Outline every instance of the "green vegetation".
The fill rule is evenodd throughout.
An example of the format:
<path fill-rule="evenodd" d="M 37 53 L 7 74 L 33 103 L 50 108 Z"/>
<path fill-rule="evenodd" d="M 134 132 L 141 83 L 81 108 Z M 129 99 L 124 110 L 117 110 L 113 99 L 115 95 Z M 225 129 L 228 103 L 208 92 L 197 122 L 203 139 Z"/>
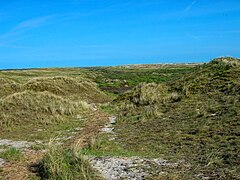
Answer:
<path fill-rule="evenodd" d="M 28 82 L 23 85 L 23 89 L 25 89 L 40 92 L 47 91 L 55 94 L 58 95 L 72 99 L 77 99 L 84 100 L 90 102 L 105 102 L 109 100 L 105 94 L 98 90 L 95 84 L 91 81 L 85 78 L 81 78 L 79 77 L 75 78 L 60 76 L 56 76 L 54 77 L 47 77 L 35 78 L 28 81 Z"/>
<path fill-rule="evenodd" d="M 90 112 L 92 107 L 87 103 L 83 101 L 72 101 L 68 99 L 58 96 L 46 91 L 42 92 L 26 91 L 22 91 L 24 92 L 15 93 L 6 97 L 1 99 L 0 102 L 1 115 L 0 116 L 1 121 L 0 126 L 2 137 L 6 137 L 14 135 L 14 137 L 20 136 L 21 140 L 24 136 L 24 133 L 28 133 L 27 138 L 30 138 L 29 133 L 38 134 L 38 137 L 41 133 L 44 138 L 47 132 L 46 131 L 50 130 L 49 134 L 53 134 L 52 130 L 56 129 L 65 129 L 69 127 L 74 127 L 70 125 L 79 126 L 81 123 L 80 121 L 76 122 L 77 120 L 77 115 L 82 115 L 83 117 L 86 113 Z M 45 129 L 45 132 L 39 131 L 38 130 Z"/>
<path fill-rule="evenodd" d="M 6 159 L 8 161 L 20 161 L 22 159 L 23 155 L 23 153 L 19 150 L 15 148 L 10 148 L 5 151 L 0 153 L 0 158 Z"/>
<path fill-rule="evenodd" d="M 109 135 L 107 134 L 101 134 L 95 141 L 94 143 L 89 145 L 89 146 L 82 149 L 81 152 L 83 154 L 87 155 L 100 156 L 98 157 L 107 156 L 118 156 L 127 157 L 136 156 L 140 156 L 141 154 L 135 152 L 128 149 L 129 150 L 125 150 L 125 149 L 121 147 L 119 143 L 115 141 L 109 141 Z"/>
<path fill-rule="evenodd" d="M 172 91 L 180 92 L 186 95 L 191 94 L 207 94 L 211 96 L 218 95 L 222 96 L 223 95 L 239 95 L 240 90 L 239 71 L 239 64 L 238 59 L 230 58 L 218 58 L 220 59 L 215 59 L 211 62 L 207 64 L 200 66 L 194 70 L 194 72 L 189 74 L 178 81 L 173 81 L 170 85 Z"/>
<path fill-rule="evenodd" d="M 118 116 L 118 122 L 115 127 L 118 137 L 117 142 L 120 147 L 126 151 L 132 151 L 143 156 L 160 157 L 171 160 L 183 160 L 184 164 L 181 171 L 169 172 L 169 175 L 178 179 L 195 178 L 198 174 L 215 179 L 236 179 L 240 177 L 239 170 L 239 158 L 240 141 L 238 137 L 240 132 L 240 125 L 239 121 L 240 113 L 240 67 L 238 59 L 228 58 L 222 58 L 214 60 L 210 63 L 196 67 L 190 74 L 186 74 L 182 78 L 159 84 L 152 83 L 148 84 L 142 84 L 127 92 L 122 95 L 114 102 Z M 100 149 L 107 149 L 112 146 L 112 143 L 108 144 L 104 143 Z M 110 150 L 108 150 L 110 155 L 114 153 Z"/>
<path fill-rule="evenodd" d="M 46 155 L 42 161 L 39 172 L 41 177 L 47 179 L 99 179 L 82 155 L 110 156 L 138 156 L 154 158 L 162 158 L 172 162 L 181 162 L 177 168 L 162 167 L 165 173 L 155 177 L 157 179 L 201 179 L 205 177 L 212 179 L 239 179 L 240 139 L 240 60 L 232 58 L 218 58 L 208 63 L 200 65 L 193 64 L 187 65 L 148 65 L 109 67 L 52 69 L 37 69 L 0 72 L 0 137 L 10 139 L 39 140 L 47 140 L 53 137 L 65 137 L 76 127 L 84 127 L 89 119 L 97 116 L 95 107 L 101 107 L 103 111 L 117 116 L 117 122 L 114 126 L 115 140 L 109 140 L 110 135 L 105 133 L 98 135 L 99 129 L 102 125 L 99 120 L 105 116 L 99 114 L 98 121 L 85 129 L 85 134 L 88 140 L 94 139 L 90 144 L 85 143 L 85 148 L 63 148 L 53 145 L 48 146 Z M 16 160 L 21 156 L 21 152 L 12 149 L 0 154 L 4 159 L 12 158 Z"/>
<path fill-rule="evenodd" d="M 96 179 L 100 179 L 91 168 L 87 161 L 83 157 L 79 150 L 75 149 L 64 149 L 58 146 L 51 144 L 50 144 L 47 149 L 47 153 L 41 163 L 40 167 L 38 171 L 39 175 L 44 179 L 53 179 L 51 180 L 57 179 L 61 180 L 72 179 L 91 179 L 95 180 Z"/>
<path fill-rule="evenodd" d="M 84 118 L 89 113 L 93 112 L 93 105 L 90 103 L 100 103 L 107 102 L 111 100 L 108 96 L 98 89 L 97 85 L 90 79 L 95 74 L 88 75 L 85 69 L 76 69 L 50 69 L 28 70 L 5 71 L 1 71 L 0 76 L 0 112 L 0 134 L 1 138 L 31 140 L 48 140 L 48 138 L 58 136 L 63 136 L 65 130 L 70 130 L 77 127 L 82 126 L 83 122 L 76 117 Z"/>
<path fill-rule="evenodd" d="M 96 79 L 96 81 L 101 89 L 108 92 L 116 94 L 121 94 L 126 91 L 131 89 L 135 86 L 139 84 L 144 82 L 147 83 L 155 82 L 156 83 L 160 83 L 174 79 L 178 78 L 182 75 L 188 73 L 192 71 L 194 65 L 148 65 L 142 66 L 144 67 L 138 66 L 131 66 L 127 68 L 125 67 L 117 67 L 95 68 L 90 68 L 90 72 L 91 71 L 97 74 Z"/>
<path fill-rule="evenodd" d="M 191 71 L 191 66 L 173 66 L 169 65 L 169 67 L 154 68 L 148 67 L 142 70 L 135 67 L 129 69 L 122 67 L 114 67 L 106 68 L 76 68 L 42 69 L 19 70 L 1 71 L 0 76 L 0 108 L 1 112 L 0 119 L 0 136 L 3 138 L 32 140 L 39 139 L 46 139 L 59 134 L 56 131 L 70 130 L 73 126 L 81 126 L 82 123 L 76 121 L 76 116 L 85 116 L 91 112 L 91 107 L 90 103 L 101 103 L 108 102 L 117 97 L 113 93 L 117 89 L 127 90 L 144 81 L 155 81 L 159 82 L 167 80 L 187 72 Z M 103 89 L 109 85 L 112 80 L 117 83 L 117 81 L 122 82 L 114 90 L 106 91 L 106 94 L 99 90 L 94 81 L 97 82 L 99 87 Z M 25 135 L 26 132 L 31 133 L 30 137 Z M 107 85 L 102 85 L 107 81 Z M 44 131 L 39 130 L 44 129 Z"/>
<path fill-rule="evenodd" d="M 96 109 L 99 103 L 109 102 L 111 98 L 101 91 L 93 81 L 94 73 L 88 73 L 85 69 L 74 68 L 72 69 L 40 69 L 22 70 L 0 71 L 0 112 L 0 138 L 2 139 L 35 141 L 40 140 L 40 145 L 34 145 L 30 148 L 36 150 L 47 148 L 41 144 L 47 142 L 50 138 L 59 139 L 65 148 L 52 145 L 47 149 L 47 153 L 43 159 L 39 178 L 52 179 L 95 179 L 95 173 L 89 166 L 86 160 L 83 159 L 81 154 L 71 148 L 67 148 L 70 142 L 69 137 L 73 138 L 79 133 L 80 129 L 84 127 L 88 119 L 99 112 Z M 21 178 L 25 179 L 28 167 L 22 168 L 25 166 L 30 166 L 31 161 L 37 161 L 43 156 L 42 152 L 37 153 L 31 152 L 23 152 L 24 160 L 16 165 L 13 169 L 18 168 L 22 174 L 18 176 L 16 173 L 12 172 L 11 166 L 2 169 L 2 173 L 3 177 L 7 176 L 11 172 L 12 177 L 15 173 L 17 179 Z M 3 159 L 12 160 L 18 160 L 21 156 L 20 150 L 14 149 L 10 149 L 0 154 Z M 34 179 L 39 179 L 31 173 L 29 173 L 29 178 Z"/>
<path fill-rule="evenodd" d="M 6 97 L 1 100 L 0 104 L 0 108 L 2 113 L 0 117 L 1 119 L 1 126 L 6 128 L 16 126 L 20 124 L 28 123 L 32 121 L 37 124 L 50 124 L 55 122 L 53 121 L 61 121 L 62 116 L 76 114 L 76 110 L 80 108 L 86 111 L 89 107 L 83 103 L 80 104 L 74 103 L 59 96 L 57 96 L 48 92 L 43 92 L 37 93 L 30 91 L 24 91 L 19 93 L 15 93 Z"/>

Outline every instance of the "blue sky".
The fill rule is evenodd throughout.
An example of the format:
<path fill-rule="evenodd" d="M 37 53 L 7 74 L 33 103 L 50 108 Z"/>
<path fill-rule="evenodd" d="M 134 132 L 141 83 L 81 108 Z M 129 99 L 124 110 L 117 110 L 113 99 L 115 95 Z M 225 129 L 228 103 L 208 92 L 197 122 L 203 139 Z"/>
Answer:
<path fill-rule="evenodd" d="M 229 56 L 240 57 L 240 0 L 50 0 L 0 0 L 0 69 L 7 68 L 54 67 L 77 66 L 111 65 L 145 63 L 165 63 L 188 62 L 206 62 L 213 58 L 221 56 Z"/>

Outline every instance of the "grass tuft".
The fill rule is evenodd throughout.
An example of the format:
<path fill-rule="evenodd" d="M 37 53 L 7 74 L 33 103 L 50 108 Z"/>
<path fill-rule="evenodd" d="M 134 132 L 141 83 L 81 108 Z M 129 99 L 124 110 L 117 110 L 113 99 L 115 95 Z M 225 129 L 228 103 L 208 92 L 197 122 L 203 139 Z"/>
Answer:
<path fill-rule="evenodd" d="M 67 179 L 71 180 L 78 179 L 96 179 L 97 177 L 94 172 L 91 168 L 87 161 L 83 157 L 83 156 L 80 152 L 75 149 L 65 149 L 53 144 L 51 141 L 47 149 L 47 153 L 42 161 L 41 165 L 39 169 L 39 175 L 44 179 L 48 179 L 57 180 L 55 179 L 63 180 Z"/>
<path fill-rule="evenodd" d="M 10 148 L 5 151 L 0 153 L 0 158 L 6 159 L 8 161 L 20 161 L 23 157 L 23 153 L 21 152 L 22 151 L 15 148 Z"/>

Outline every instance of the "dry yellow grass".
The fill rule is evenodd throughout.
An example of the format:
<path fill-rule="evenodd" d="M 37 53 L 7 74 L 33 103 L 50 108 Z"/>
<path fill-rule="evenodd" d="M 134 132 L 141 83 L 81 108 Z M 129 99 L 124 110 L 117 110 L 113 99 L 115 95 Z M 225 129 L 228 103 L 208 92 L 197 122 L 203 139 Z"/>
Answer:
<path fill-rule="evenodd" d="M 11 94 L 15 92 L 16 92 L 20 91 L 20 87 L 21 88 L 19 83 L 18 83 L 13 80 L 6 78 L 0 78 L 0 98 Z"/>
<path fill-rule="evenodd" d="M 91 110 L 91 106 L 87 103 L 96 103 L 109 101 L 109 97 L 99 90 L 96 84 L 90 80 L 79 76 L 74 78 L 66 76 L 43 77 L 31 78 L 25 84 L 19 83 L 5 76 L 0 78 L 0 108 L 1 112 L 0 117 L 0 128 L 11 128 L 25 123 L 40 124 L 47 124 L 58 123 L 66 119 L 67 116 L 71 117 L 71 116 L 84 113 L 86 111 Z"/>
<path fill-rule="evenodd" d="M 1 112 L 0 117 L 0 127 L 11 127 L 15 125 L 27 123 L 39 124 L 37 123 L 44 124 L 52 123 L 62 121 L 64 116 L 70 116 L 78 112 L 89 110 L 90 106 L 86 103 L 82 102 L 73 102 L 69 100 L 63 98 L 46 91 L 44 92 L 22 91 L 24 92 L 15 93 L 4 98 L 0 100 L 0 108 Z"/>
<path fill-rule="evenodd" d="M 84 100 L 90 102 L 101 102 L 108 101 L 109 99 L 106 95 L 97 88 L 96 84 L 89 80 L 85 78 L 74 78 L 62 76 L 57 76 L 53 77 L 46 77 L 34 78 L 28 81 L 27 83 L 23 84 L 23 89 L 26 90 L 30 90 L 38 92 L 47 91 L 48 91 L 57 95 L 65 96 L 69 99 L 77 100 Z"/>

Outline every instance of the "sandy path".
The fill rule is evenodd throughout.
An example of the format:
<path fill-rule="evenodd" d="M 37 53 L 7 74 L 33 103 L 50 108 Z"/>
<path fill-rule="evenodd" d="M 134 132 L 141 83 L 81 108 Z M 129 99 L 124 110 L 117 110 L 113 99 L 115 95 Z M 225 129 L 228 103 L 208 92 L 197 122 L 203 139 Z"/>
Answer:
<path fill-rule="evenodd" d="M 44 151 L 43 151 L 24 150 L 24 156 L 21 161 L 17 162 L 6 162 L 2 168 L 1 167 L 0 175 L 0 179 L 9 180 L 21 180 L 29 179 L 37 175 L 33 172 L 36 171 L 36 165 L 40 162 L 44 155 Z M 86 123 L 79 133 L 80 134 L 76 134 L 63 145 L 70 148 L 77 145 L 79 149 L 80 148 L 89 145 L 98 135 L 101 130 L 104 126 L 109 120 L 109 116 L 105 113 L 99 111 L 95 111 L 94 113 L 88 115 L 86 122 Z M 11 144 L 15 142 L 8 140 L 3 140 L 4 143 Z M 20 144 L 26 145 L 27 143 L 26 142 L 22 143 L 19 141 L 16 143 L 22 145 Z"/>

